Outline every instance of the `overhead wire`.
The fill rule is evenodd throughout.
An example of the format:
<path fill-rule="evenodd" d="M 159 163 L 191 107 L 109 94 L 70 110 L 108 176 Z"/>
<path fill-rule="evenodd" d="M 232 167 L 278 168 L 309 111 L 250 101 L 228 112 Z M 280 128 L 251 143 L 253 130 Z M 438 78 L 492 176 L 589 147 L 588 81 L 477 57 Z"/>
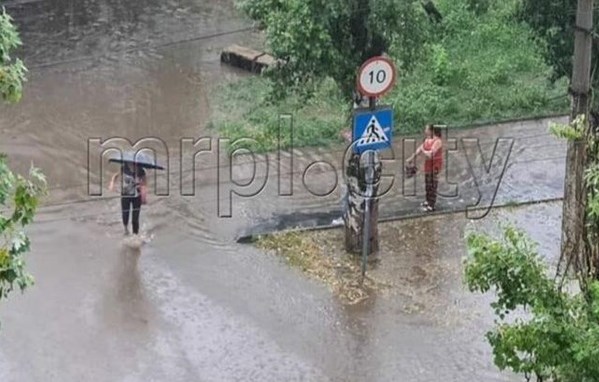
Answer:
<path fill-rule="evenodd" d="M 146 50 L 153 50 L 180 44 L 187 43 L 220 37 L 228 35 L 247 32 L 256 30 L 256 27 L 252 26 L 253 27 L 246 27 L 238 29 L 204 35 L 197 36 L 185 39 L 177 40 L 151 46 L 137 47 L 114 51 L 110 53 L 125 54 Z M 65 60 L 61 60 L 39 64 L 35 64 L 31 66 L 27 66 L 29 70 L 43 69 L 51 67 L 60 66 L 80 62 L 100 59 L 105 57 L 97 54 L 95 55 L 89 55 Z"/>
<path fill-rule="evenodd" d="M 199 168 L 199 169 L 194 165 L 193 167 L 184 169 L 179 168 L 178 174 L 184 175 L 188 175 L 199 171 L 204 172 L 213 171 L 223 167 L 218 165 L 206 165 Z M 89 187 L 90 183 L 75 183 L 64 185 L 64 184 L 48 187 L 49 191 L 59 190 L 62 191 L 75 189 Z M 515 137 L 516 140 L 525 140 L 541 138 L 550 136 L 553 134 L 545 132 L 547 133 L 540 133 Z M 482 139 L 478 139 L 478 141 L 481 146 L 496 143 L 498 139 L 510 139 L 510 136 L 501 137 L 489 138 L 488 140 Z M 347 151 L 347 147 L 346 149 L 332 150 L 327 151 L 327 156 L 332 156 L 340 154 L 345 154 Z M 270 160 L 258 159 L 253 162 L 259 164 L 264 164 Z M 458 141 L 464 139 L 477 139 L 475 138 L 454 137 L 449 139 Z M 258 156 L 272 155 L 277 152 L 271 152 L 269 153 L 263 153 L 255 154 Z M 403 136 L 402 139 L 421 139 L 421 137 L 417 137 Z M 288 174 L 296 175 L 301 174 L 302 171 L 294 171 L 286 173 Z M 544 144 L 537 147 L 527 147 L 528 149 L 533 148 L 542 148 L 548 146 Z M 555 144 L 551 144 L 550 146 L 557 146 L 561 145 L 559 142 Z M 217 183 L 206 183 L 209 185 L 213 185 Z M 288 149 L 280 151 L 284 152 L 288 152 Z M 294 153 L 293 160 L 297 160 Z M 229 168 L 228 166 L 224 166 L 225 168 Z"/>
<path fill-rule="evenodd" d="M 114 197 L 90 199 L 85 199 L 67 202 L 63 202 L 45 205 L 40 207 L 41 210 L 46 210 L 57 207 L 64 207 L 73 204 L 81 204 L 103 202 L 120 199 L 120 195 Z M 65 217 L 54 218 L 39 220 L 35 220 L 39 223 L 45 223 L 78 219 L 83 219 L 111 215 L 115 213 L 114 211 L 107 211 L 109 212 L 104 212 L 89 214 L 78 214 Z M 540 158 L 517 161 L 509 162 L 506 171 L 516 164 L 523 164 L 539 162 L 547 162 L 557 160 L 563 160 L 567 157 L 564 155 L 560 156 L 557 156 L 545 158 Z M 200 208 L 204 206 L 214 206 L 214 200 L 198 200 L 193 203 Z M 159 201 L 168 200 L 169 195 L 165 196 L 160 196 L 155 199 Z M 181 195 L 183 198 L 188 197 L 192 197 L 195 195 Z"/>
<path fill-rule="evenodd" d="M 82 204 L 102 202 L 119 199 L 122 196 L 118 196 L 68 201 L 43 205 L 41 208 L 45 210 L 57 207 L 64 207 L 73 204 Z M 540 158 L 512 161 L 508 163 L 508 170 L 517 164 L 522 164 L 547 161 L 562 160 L 566 158 L 566 155 L 544 158 Z M 87 215 L 78 215 L 62 218 L 58 218 L 42 221 L 45 222 L 65 220 L 70 220 L 78 218 L 88 218 L 106 215 L 115 213 L 111 211 L 111 212 L 89 214 Z M 527 146 L 525 150 L 545 149 L 548 147 L 559 146 L 563 146 L 563 143 L 549 145 L 545 144 L 534 146 Z M 548 133 L 540 133 L 514 138 L 517 139 L 528 139 L 548 136 Z M 200 206 L 207 206 L 215 204 L 210 200 L 202 200 L 194 202 Z M 290 175 L 297 175 L 302 173 L 302 171 L 292 171 Z M 156 199 L 162 200 L 166 199 L 170 196 L 161 196 Z M 183 197 L 192 197 L 195 195 L 180 195 Z"/>
<path fill-rule="evenodd" d="M 119 54 L 125 54 L 145 50 L 153 50 L 180 44 L 220 37 L 233 34 L 255 31 L 257 27 L 248 27 L 192 37 L 184 39 L 157 44 L 151 46 L 135 47 L 113 52 Z M 90 55 L 71 59 L 61 60 L 28 66 L 28 69 L 37 70 L 80 62 L 104 58 L 100 55 Z M 63 202 L 43 205 L 41 208 L 47 209 L 75 204 L 79 204 L 88 203 L 111 200 L 120 198 L 120 195 L 115 197 L 74 200 Z M 86 187 L 89 183 L 85 184 L 60 185 L 53 187 L 49 187 L 49 190 L 63 190 Z M 545 133 L 515 138 L 518 139 L 528 139 L 546 136 L 550 134 Z M 568 93 L 549 99 L 551 101 L 568 96 Z M 209 166 L 202 170 L 213 170 L 219 168 L 217 164 L 216 166 Z M 194 165 L 194 168 L 183 170 L 182 173 L 190 173 L 196 170 Z M 346 150 L 339 150 L 328 153 L 337 154 L 346 152 Z M 294 175 L 300 174 L 302 171 L 290 172 Z M 517 161 L 511 163 L 524 163 L 528 161 Z M 89 216 L 98 216 L 98 214 L 88 215 Z M 531 160 L 530 162 L 539 161 L 537 160 Z M 206 201 L 205 204 L 213 203 Z M 65 220 L 72 219 L 71 217 Z M 111 214 L 114 212 L 107 212 Z M 501 123 L 501 121 L 496 122 Z"/>
<path fill-rule="evenodd" d="M 115 52 L 118 53 L 129 53 L 142 50 L 158 49 L 164 47 L 185 43 L 219 37 L 227 35 L 252 31 L 258 29 L 254 26 L 237 29 L 192 37 L 184 39 L 157 44 L 153 46 L 137 47 L 130 48 Z M 80 57 L 67 60 L 63 60 L 51 62 L 30 66 L 29 69 L 41 69 L 49 67 L 64 65 L 73 63 L 101 58 L 103 56 L 97 55 L 90 55 L 88 56 Z M 63 185 L 52 187 L 50 189 L 71 189 L 84 187 L 88 184 L 72 184 L 70 185 Z M 205 170 L 213 170 L 219 167 L 217 166 L 210 166 L 203 169 Z M 567 93 L 553 98 L 556 99 L 569 95 Z M 346 150 L 340 150 L 334 152 L 336 154 L 342 153 Z M 190 169 L 185 172 L 190 172 L 195 169 Z M 17 2 L 13 5 L 19 5 Z M 496 122 L 501 123 L 501 121 Z"/>

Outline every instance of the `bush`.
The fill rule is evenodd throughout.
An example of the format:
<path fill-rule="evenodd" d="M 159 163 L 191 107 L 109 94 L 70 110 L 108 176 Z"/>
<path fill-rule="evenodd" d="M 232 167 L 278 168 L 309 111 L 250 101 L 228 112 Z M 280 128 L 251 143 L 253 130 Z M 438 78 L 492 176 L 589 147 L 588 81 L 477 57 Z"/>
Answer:
<path fill-rule="evenodd" d="M 590 294 L 564 292 L 557 283 L 548 277 L 546 266 L 536 251 L 536 245 L 521 231 L 509 226 L 504 230 L 503 241 L 495 240 L 486 235 L 472 234 L 468 236 L 468 246 L 469 256 L 466 262 L 465 274 L 466 282 L 471 291 L 484 293 L 494 290 L 497 298 L 491 305 L 497 317 L 495 328 L 486 334 L 493 351 L 495 364 L 502 370 L 507 369 L 530 376 L 536 376 L 537 381 L 582 382 L 599 381 L 599 281 L 590 285 Z"/>
<path fill-rule="evenodd" d="M 278 148 L 279 136 L 279 122 L 283 124 L 280 139 L 282 148 L 289 148 L 292 144 L 286 125 L 288 115 L 292 115 L 293 131 L 293 147 L 324 146 L 333 142 L 342 142 L 338 132 L 346 125 L 347 106 L 340 97 L 332 80 L 327 81 L 317 89 L 315 96 L 308 100 L 300 96 L 291 96 L 274 103 L 269 101 L 270 88 L 271 84 L 269 78 L 251 77 L 234 83 L 221 86 L 216 92 L 217 96 L 215 104 L 220 105 L 212 119 L 214 128 L 218 129 L 218 135 L 231 140 L 230 149 L 245 148 L 258 152 L 271 151 Z"/>
<path fill-rule="evenodd" d="M 26 69 L 21 60 L 17 59 L 13 60 L 9 54 L 12 50 L 17 48 L 22 44 L 16 28 L 12 23 L 12 19 L 2 7 L 0 14 L 0 97 L 5 101 L 13 103 L 20 101 L 22 93 L 22 84 L 25 80 Z"/>
<path fill-rule="evenodd" d="M 0 247 L 0 300 L 6 298 L 14 289 L 15 283 L 22 291 L 33 283 L 33 279 L 25 270 L 23 255 L 29 251 L 30 245 L 29 239 L 23 230 L 24 227 L 32 223 L 39 202 L 39 198 L 46 193 L 46 180 L 37 168 L 31 168 L 30 179 L 26 179 L 13 173 L 8 167 L 6 156 L 0 153 L 0 207 L 3 212 L 0 216 L 0 236 L 2 240 Z"/>
<path fill-rule="evenodd" d="M 5 299 L 17 287 L 22 291 L 33 283 L 33 277 L 26 272 L 23 255 L 30 250 L 30 241 L 23 229 L 32 222 L 39 205 L 40 199 L 47 191 L 46 179 L 38 169 L 31 167 L 28 179 L 13 173 L 8 165 L 6 155 L 0 152 L 0 300 Z M 0 17 L 0 98 L 9 103 L 15 103 L 19 101 L 22 95 L 22 84 L 25 79 L 26 69 L 20 60 L 12 60 L 9 53 L 22 43 L 10 17 L 3 8 Z"/>
<path fill-rule="evenodd" d="M 397 64 L 399 78 L 393 91 L 382 101 L 395 109 L 395 129 L 397 133 L 412 133 L 421 130 L 423 125 L 428 122 L 460 126 L 520 117 L 530 117 L 568 111 L 566 82 L 550 83 L 553 71 L 544 61 L 545 46 L 535 38 L 529 27 L 517 20 L 514 16 L 518 2 L 514 0 L 487 5 L 484 12 L 473 12 L 471 0 L 441 0 L 436 3 L 444 17 L 440 24 L 422 23 L 423 14 L 404 4 L 392 13 L 383 13 L 384 9 L 399 6 L 393 0 L 378 0 L 373 11 L 373 20 L 384 20 L 385 25 L 394 26 L 390 15 L 396 15 L 407 23 L 400 29 L 388 32 L 389 54 Z M 271 98 L 277 77 L 259 77 L 244 80 L 219 90 L 228 97 L 213 122 L 222 134 L 229 137 L 248 136 L 258 139 L 260 148 L 266 150 L 276 147 L 275 130 L 279 112 L 294 114 L 296 133 L 294 145 L 299 146 L 322 145 L 339 141 L 339 130 L 350 127 L 348 121 L 350 103 L 346 93 L 338 91 L 347 74 L 339 74 L 338 69 L 355 77 L 356 63 L 353 72 L 344 66 L 334 64 L 340 57 L 316 55 L 318 50 L 304 56 L 301 49 L 292 47 L 299 44 L 297 38 L 286 44 L 268 37 L 280 47 L 286 46 L 307 61 L 301 68 L 302 73 L 310 73 L 315 81 L 303 81 L 298 77 L 294 83 L 304 88 L 304 92 L 297 92 L 288 87 Z M 245 10 L 256 19 L 266 20 L 264 8 L 256 7 L 268 1 L 278 4 L 275 0 L 245 1 Z M 277 21 L 275 29 L 284 36 L 285 26 Z M 325 46 L 324 40 L 316 39 L 314 43 L 317 47 Z M 230 115 L 231 109 L 240 109 L 241 113 Z M 301 46 L 312 51 L 312 43 Z M 247 92 L 253 101 L 247 103 Z M 291 28 L 291 36 L 295 36 L 295 29 Z M 304 39 L 315 40 L 307 34 Z"/>

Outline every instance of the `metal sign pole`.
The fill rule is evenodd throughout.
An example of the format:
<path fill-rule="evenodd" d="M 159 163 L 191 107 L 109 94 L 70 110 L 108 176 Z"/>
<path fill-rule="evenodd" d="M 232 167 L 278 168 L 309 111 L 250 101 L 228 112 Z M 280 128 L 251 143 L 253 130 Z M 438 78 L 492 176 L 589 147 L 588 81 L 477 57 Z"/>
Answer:
<path fill-rule="evenodd" d="M 372 215 L 378 216 L 378 204 L 373 203 L 376 192 L 374 186 L 376 174 L 376 151 L 390 148 L 393 134 L 393 115 L 392 108 L 386 108 L 378 109 L 376 103 L 377 98 L 389 91 L 396 81 L 396 72 L 394 64 L 388 57 L 376 56 L 365 61 L 360 68 L 356 81 L 359 94 L 369 97 L 369 108 L 367 112 L 362 111 L 354 115 L 354 131 L 352 135 L 356 148 L 356 152 L 367 153 L 364 177 L 366 183 L 364 199 L 364 210 L 362 225 L 362 283 L 365 277 L 367 260 L 372 249 L 378 252 L 378 232 L 377 221 L 371 222 Z M 348 239 L 348 233 L 351 229 L 346 224 L 346 248 L 351 248 L 352 253 L 359 249 L 359 233 L 354 230 L 355 234 Z M 374 223 L 374 237 L 370 238 Z M 361 173 L 359 168 L 355 171 Z M 361 168 L 361 162 L 357 165 Z"/>
<path fill-rule="evenodd" d="M 372 187 L 374 166 L 373 153 L 372 151 L 367 152 L 368 158 L 366 172 L 366 178 L 367 188 L 365 198 L 365 211 L 364 215 L 363 238 L 362 268 L 362 278 L 364 278 L 366 270 L 367 258 L 369 254 L 370 234 L 371 227 L 370 226 L 371 220 L 370 216 L 371 214 L 371 210 L 370 205 L 373 191 Z"/>
<path fill-rule="evenodd" d="M 365 175 L 366 185 L 365 206 L 363 228 L 363 242 L 362 265 L 362 281 L 365 276 L 366 271 L 367 259 L 369 254 L 369 250 L 371 225 L 371 210 L 370 206 L 373 195 L 373 187 L 375 166 L 374 159 L 374 151 L 367 151 L 366 176 Z M 369 97 L 369 106 L 372 111 L 376 110 L 376 99 L 373 97 Z"/>

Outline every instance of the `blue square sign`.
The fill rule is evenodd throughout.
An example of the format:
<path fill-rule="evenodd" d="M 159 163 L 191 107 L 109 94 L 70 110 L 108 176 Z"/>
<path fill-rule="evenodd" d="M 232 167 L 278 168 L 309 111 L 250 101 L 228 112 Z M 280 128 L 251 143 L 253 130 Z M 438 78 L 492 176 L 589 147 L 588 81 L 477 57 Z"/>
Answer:
<path fill-rule="evenodd" d="M 393 109 L 388 107 L 373 109 L 359 109 L 354 112 L 353 121 L 353 144 L 354 152 L 361 154 L 366 151 L 370 150 L 377 151 L 389 149 L 392 143 L 393 119 Z"/>

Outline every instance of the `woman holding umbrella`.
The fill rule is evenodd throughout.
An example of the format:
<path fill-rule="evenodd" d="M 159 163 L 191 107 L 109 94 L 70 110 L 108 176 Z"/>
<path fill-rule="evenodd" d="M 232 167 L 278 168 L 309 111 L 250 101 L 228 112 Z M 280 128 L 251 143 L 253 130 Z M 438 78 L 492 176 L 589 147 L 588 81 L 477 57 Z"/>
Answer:
<path fill-rule="evenodd" d="M 116 162 L 121 164 L 121 170 L 115 173 L 110 180 L 109 190 L 114 191 L 115 181 L 122 176 L 121 201 L 121 209 L 123 216 L 123 224 L 125 227 L 125 235 L 129 235 L 129 215 L 132 214 L 132 220 L 133 232 L 136 236 L 139 232 L 139 215 L 141 211 L 141 205 L 146 203 L 146 173 L 143 167 L 158 168 L 162 169 L 140 153 L 136 153 L 126 152 L 124 157 L 110 159 L 110 162 Z"/>
<path fill-rule="evenodd" d="M 129 233 L 128 226 L 130 212 L 132 215 L 132 224 L 133 232 L 136 236 L 139 231 L 139 220 L 141 205 L 146 204 L 146 200 L 147 190 L 145 169 L 165 170 L 165 168 L 158 165 L 154 159 L 141 152 L 128 151 L 118 158 L 113 158 L 108 161 L 121 164 L 121 171 L 114 174 L 111 179 L 109 189 L 114 191 L 115 182 L 118 177 L 122 177 L 121 203 L 122 213 L 122 219 L 124 226 L 126 235 Z"/>
<path fill-rule="evenodd" d="M 122 219 L 124 227 L 125 235 L 129 234 L 128 226 L 130 213 L 132 214 L 132 226 L 133 232 L 136 236 L 139 231 L 139 220 L 141 205 L 145 204 L 146 194 L 146 176 L 145 171 L 141 165 L 130 162 L 124 162 L 121 166 L 121 171 L 116 173 L 112 176 L 109 188 L 113 192 L 116 181 L 120 175 L 122 179 L 121 201 Z"/>

